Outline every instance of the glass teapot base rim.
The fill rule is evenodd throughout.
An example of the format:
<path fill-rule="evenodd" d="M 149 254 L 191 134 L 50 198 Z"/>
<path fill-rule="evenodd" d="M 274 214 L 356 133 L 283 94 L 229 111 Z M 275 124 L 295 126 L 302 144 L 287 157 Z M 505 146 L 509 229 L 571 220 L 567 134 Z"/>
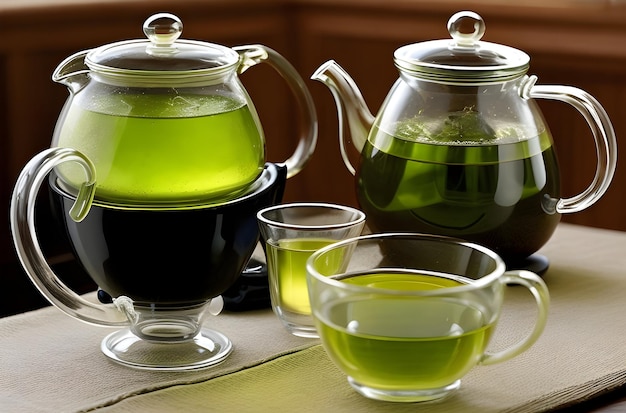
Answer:
<path fill-rule="evenodd" d="M 143 370 L 162 371 L 184 371 L 204 369 L 222 363 L 231 353 L 233 348 L 232 343 L 226 336 L 217 331 L 206 328 L 202 328 L 198 334 L 192 339 L 178 342 L 162 342 L 142 340 L 128 329 L 119 330 L 110 334 L 104 338 L 101 344 L 101 350 L 108 358 L 117 363 L 130 367 Z"/>
<path fill-rule="evenodd" d="M 536 253 L 522 259 L 513 261 L 505 259 L 507 271 L 518 270 L 525 270 L 533 272 L 541 277 L 548 270 L 549 266 L 549 259 L 545 256 L 541 254 Z"/>

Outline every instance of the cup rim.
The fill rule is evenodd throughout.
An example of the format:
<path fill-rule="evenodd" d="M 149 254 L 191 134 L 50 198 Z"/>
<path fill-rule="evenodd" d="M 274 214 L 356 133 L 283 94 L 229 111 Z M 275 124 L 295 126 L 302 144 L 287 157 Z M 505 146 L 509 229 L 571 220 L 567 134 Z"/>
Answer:
<path fill-rule="evenodd" d="M 331 203 L 319 202 L 296 202 L 292 203 L 286 203 L 269 206 L 262 209 L 257 212 L 257 218 L 261 223 L 283 229 L 302 230 L 329 230 L 349 227 L 363 223 L 366 218 L 366 214 L 361 210 L 349 206 Z M 325 208 L 349 212 L 356 214 L 356 219 L 341 223 L 334 224 L 312 225 L 305 225 L 293 224 L 272 220 L 264 216 L 265 213 L 280 209 L 300 208 L 302 207 Z"/>
<path fill-rule="evenodd" d="M 410 296 L 434 296 L 454 294 L 483 288 L 497 281 L 506 271 L 506 266 L 502 258 L 494 251 L 478 244 L 457 238 L 438 235 L 408 232 L 391 232 L 387 233 L 375 233 L 357 236 L 333 243 L 318 250 L 311 255 L 307 261 L 306 266 L 307 278 L 312 277 L 321 282 L 342 289 L 362 293 L 379 293 L 387 295 Z M 424 240 L 438 242 L 454 243 L 471 248 L 486 255 L 495 261 L 495 269 L 471 283 L 462 285 L 431 290 L 398 290 L 376 287 L 363 286 L 342 282 L 331 277 L 325 276 L 316 271 L 313 264 L 322 254 L 349 244 L 357 244 L 364 240 L 398 237 Z"/>

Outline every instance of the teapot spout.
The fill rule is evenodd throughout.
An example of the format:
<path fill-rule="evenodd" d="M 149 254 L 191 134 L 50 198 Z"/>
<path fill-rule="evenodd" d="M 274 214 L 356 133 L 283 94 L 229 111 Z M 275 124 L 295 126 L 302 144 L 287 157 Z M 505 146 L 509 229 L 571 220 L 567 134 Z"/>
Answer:
<path fill-rule="evenodd" d="M 81 51 L 68 57 L 62 62 L 59 64 L 53 73 L 52 78 L 54 82 L 63 84 L 69 88 L 74 93 L 81 89 L 87 83 L 89 79 L 88 77 L 89 69 L 84 60 L 88 52 L 89 51 Z"/>
<path fill-rule="evenodd" d="M 348 170 L 354 175 L 356 171 L 348 158 L 345 146 L 351 136 L 354 145 L 359 152 L 363 149 L 369 133 L 374 121 L 374 117 L 369 110 L 361 93 L 355 82 L 344 69 L 333 60 L 329 60 L 318 68 L 310 78 L 319 81 L 325 84 L 330 90 L 334 98 L 337 108 L 339 120 L 339 137 L 341 154 Z M 346 123 L 348 127 L 346 131 Z"/>

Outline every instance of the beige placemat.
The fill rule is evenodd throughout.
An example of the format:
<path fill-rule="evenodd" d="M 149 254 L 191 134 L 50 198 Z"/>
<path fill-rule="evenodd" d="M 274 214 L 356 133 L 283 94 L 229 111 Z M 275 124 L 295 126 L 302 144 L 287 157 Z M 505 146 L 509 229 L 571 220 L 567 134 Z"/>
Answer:
<path fill-rule="evenodd" d="M 539 412 L 589 398 L 626 383 L 626 233 L 562 225 L 542 252 L 550 257 L 552 266 L 544 278 L 551 291 L 552 305 L 546 330 L 535 346 L 515 359 L 493 366 L 478 366 L 467 375 L 460 390 L 443 402 L 425 405 L 400 405 L 367 400 L 353 392 L 345 380 L 319 347 L 307 348 L 316 342 L 289 336 L 269 311 L 221 315 L 211 320 L 213 325 L 233 339 L 236 349 L 230 359 L 215 369 L 189 373 L 154 373 L 131 370 L 109 362 L 98 351 L 99 342 L 108 330 L 79 323 L 51 308 L 0 320 L 0 412 L 69 412 L 87 409 L 117 412 L 294 411 L 361 411 L 496 412 Z M 503 346 L 522 336 L 533 322 L 535 311 L 531 296 L 522 287 L 512 287 L 507 290 L 506 304 L 493 347 Z"/>
<path fill-rule="evenodd" d="M 371 412 L 540 412 L 590 398 L 626 382 L 626 299 L 622 298 L 626 291 L 626 234 L 606 232 L 601 237 L 573 227 L 559 234 L 558 241 L 544 250 L 554 261 L 545 279 L 551 289 L 552 303 L 550 318 L 544 334 L 534 347 L 516 358 L 498 365 L 477 367 L 466 376 L 459 391 L 441 402 L 420 405 L 379 402 L 366 399 L 352 391 L 344 376 L 330 361 L 320 345 L 281 357 L 269 363 L 190 386 L 176 387 L 128 399 L 110 407 L 105 412 L 168 411 L 263 412 L 267 411 L 330 412 L 366 411 Z M 500 348 L 520 338 L 528 331 L 535 316 L 533 299 L 523 287 L 512 287 L 507 290 L 506 304 L 492 348 Z"/>
<path fill-rule="evenodd" d="M 243 313 L 223 313 L 216 317 L 210 317 L 206 324 L 228 336 L 233 343 L 234 350 L 224 363 L 208 369 L 183 373 L 142 371 L 122 366 L 107 359 L 100 351 L 100 341 L 114 330 L 86 324 L 71 318 L 54 308 L 48 308 L 11 317 L 0 319 L 0 413 L 52 413 L 84 411 L 100 406 L 104 406 L 134 395 L 178 384 L 192 383 L 246 368 L 288 353 L 316 344 L 319 340 L 298 338 L 286 332 L 271 310 L 262 310 Z"/>
<path fill-rule="evenodd" d="M 175 412 L 309 412 L 313 413 L 322 412 L 484 412 L 498 411 L 517 412 L 541 412 L 551 404 L 540 400 L 524 406 L 508 408 L 502 402 L 501 393 L 515 390 L 503 388 L 501 392 L 480 391 L 486 386 L 493 386 L 493 382 L 480 383 L 480 379 L 467 379 L 461 391 L 445 400 L 421 405 L 415 404 L 398 404 L 369 400 L 359 395 L 350 388 L 343 375 L 329 360 L 322 347 L 318 345 L 277 359 L 245 371 L 216 378 L 202 383 L 172 388 L 156 393 L 140 395 L 103 409 L 97 412 L 156 412 L 160 411 Z M 565 390 L 553 401 L 560 402 L 571 401 L 573 394 Z M 600 385 L 607 384 L 600 381 Z"/>

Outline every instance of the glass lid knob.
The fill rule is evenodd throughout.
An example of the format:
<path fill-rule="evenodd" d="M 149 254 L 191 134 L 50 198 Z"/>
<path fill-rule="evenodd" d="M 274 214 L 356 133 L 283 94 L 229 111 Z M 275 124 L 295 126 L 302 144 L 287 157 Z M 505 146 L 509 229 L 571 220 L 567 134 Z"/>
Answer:
<path fill-rule="evenodd" d="M 474 12 L 470 11 L 462 11 L 454 14 L 449 20 L 447 26 L 449 33 L 455 42 L 455 46 L 464 48 L 471 47 L 475 47 L 483 36 L 485 32 L 485 24 L 481 16 Z M 468 25 L 473 23 L 473 31 L 468 33 L 466 29 Z"/>
<path fill-rule="evenodd" d="M 150 41 L 148 48 L 148 53 L 153 54 L 167 54 L 176 50 L 174 46 L 175 41 L 181 36 L 183 28 L 182 21 L 175 15 L 168 13 L 159 13 L 150 17 L 144 22 L 143 27 L 144 34 Z"/>

